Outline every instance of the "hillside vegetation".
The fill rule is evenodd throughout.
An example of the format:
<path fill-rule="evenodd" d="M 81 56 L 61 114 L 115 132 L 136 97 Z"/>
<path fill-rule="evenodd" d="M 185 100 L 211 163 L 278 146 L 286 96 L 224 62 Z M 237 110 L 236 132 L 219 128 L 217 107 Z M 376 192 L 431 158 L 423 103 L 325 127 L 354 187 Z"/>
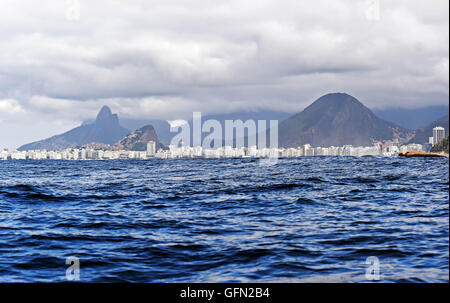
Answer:
<path fill-rule="evenodd" d="M 448 154 L 449 152 L 449 135 L 432 147 L 431 152 L 444 152 Z"/>

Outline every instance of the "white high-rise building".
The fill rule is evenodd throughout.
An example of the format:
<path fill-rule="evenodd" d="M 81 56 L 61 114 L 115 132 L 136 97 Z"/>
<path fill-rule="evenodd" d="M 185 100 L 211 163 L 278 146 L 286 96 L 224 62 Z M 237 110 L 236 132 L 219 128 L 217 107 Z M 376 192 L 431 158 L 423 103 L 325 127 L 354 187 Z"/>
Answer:
<path fill-rule="evenodd" d="M 433 128 L 433 140 L 432 144 L 434 145 L 436 144 L 445 138 L 445 128 L 443 127 L 438 126 Z"/>
<path fill-rule="evenodd" d="M 147 156 L 150 157 L 151 157 L 155 156 L 156 152 L 156 143 L 153 141 L 149 141 L 147 144 Z"/>
<path fill-rule="evenodd" d="M 432 145 L 434 145 L 434 137 L 429 137 L 429 139 L 428 143 Z"/>

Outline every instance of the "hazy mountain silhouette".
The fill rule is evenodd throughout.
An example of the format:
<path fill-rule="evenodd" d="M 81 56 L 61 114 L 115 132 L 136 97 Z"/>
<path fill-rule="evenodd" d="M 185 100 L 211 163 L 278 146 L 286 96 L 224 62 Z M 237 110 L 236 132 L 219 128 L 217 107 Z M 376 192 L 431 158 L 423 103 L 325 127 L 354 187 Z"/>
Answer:
<path fill-rule="evenodd" d="M 383 119 L 394 123 L 400 126 L 413 130 L 421 128 L 426 126 L 442 117 L 444 114 L 449 112 L 449 107 L 444 105 L 439 106 L 430 106 L 413 109 L 399 108 L 375 109 L 373 111 L 377 116 Z"/>
<path fill-rule="evenodd" d="M 59 150 L 61 149 L 78 147 L 88 143 L 95 142 L 110 144 L 114 144 L 130 132 L 119 124 L 119 119 L 117 115 L 112 113 L 110 108 L 106 106 L 103 106 L 94 122 L 89 124 L 84 123 L 80 126 L 62 134 L 58 135 L 39 141 L 26 144 L 20 147 L 19 150 L 35 150 L 39 149 L 54 150 Z"/>

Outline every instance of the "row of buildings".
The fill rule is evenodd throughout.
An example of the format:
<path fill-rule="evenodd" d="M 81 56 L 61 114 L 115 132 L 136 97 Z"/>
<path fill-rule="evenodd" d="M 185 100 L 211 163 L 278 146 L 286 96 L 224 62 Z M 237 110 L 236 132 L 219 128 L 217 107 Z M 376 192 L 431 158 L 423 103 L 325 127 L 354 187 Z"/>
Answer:
<path fill-rule="evenodd" d="M 395 140 L 389 142 L 379 143 L 372 146 L 360 147 L 355 147 L 351 145 L 347 145 L 339 147 L 313 147 L 309 144 L 304 145 L 296 148 L 265 148 L 259 149 L 255 146 L 247 147 L 234 148 L 230 146 L 226 146 L 215 149 L 205 149 L 200 146 L 193 147 L 185 146 L 169 146 L 169 150 L 159 150 L 155 155 L 155 157 L 167 159 L 172 158 L 233 158 L 252 157 L 257 158 L 280 157 L 284 158 L 308 156 L 397 156 L 400 152 L 413 151 L 421 151 L 424 147 L 420 144 L 399 145 Z"/>
<path fill-rule="evenodd" d="M 265 148 L 259 149 L 255 146 L 235 148 L 228 146 L 215 149 L 210 149 L 199 146 L 190 147 L 181 145 L 177 146 L 171 145 L 166 149 L 161 149 L 157 150 L 155 142 L 152 141 L 148 142 L 146 151 L 131 151 L 119 150 L 119 151 L 87 149 L 83 148 L 79 149 L 75 148 L 58 151 L 37 150 L 25 151 L 16 151 L 9 153 L 7 149 L 0 152 L 0 160 L 76 160 L 105 160 L 128 159 L 146 160 L 152 158 L 172 159 L 175 158 L 240 158 L 253 157 L 257 158 L 280 157 L 325 156 L 396 156 L 399 152 L 414 151 L 420 151 L 424 149 L 424 145 L 418 144 L 399 145 L 398 141 L 389 141 L 364 147 L 356 147 L 349 145 L 338 147 L 313 147 L 308 144 L 295 148 Z"/>
<path fill-rule="evenodd" d="M 410 151 L 429 151 L 430 148 L 445 138 L 445 128 L 438 126 L 433 129 L 433 136 L 429 138 L 429 143 L 424 145 L 416 144 L 400 145 L 397 140 L 381 142 L 376 143 L 372 146 L 365 146 L 355 147 L 351 145 L 346 145 L 339 147 L 313 147 L 308 144 L 295 148 L 265 148 L 259 149 L 255 146 L 235 148 L 231 146 L 226 146 L 215 149 L 210 149 L 199 146 L 190 147 L 181 145 L 177 146 L 171 145 L 166 149 L 157 149 L 156 143 L 152 141 L 147 142 L 147 151 L 105 150 L 90 148 L 80 148 L 66 149 L 58 151 L 37 150 L 25 151 L 14 151 L 10 153 L 7 149 L 0 151 L 0 160 L 104 160 L 131 159 L 144 160 L 152 158 L 172 159 L 175 158 L 242 158 L 249 157 L 262 158 L 316 156 L 393 156 Z"/>
<path fill-rule="evenodd" d="M 30 160 L 104 160 L 127 159 L 133 159 L 144 160 L 156 156 L 156 143 L 150 140 L 147 144 L 147 151 L 131 151 L 121 150 L 117 151 L 111 150 L 105 150 L 89 148 L 71 148 L 58 151 L 37 150 L 23 151 L 15 151 L 10 153 L 5 149 L 0 152 L 0 160 L 25 160 L 29 159 Z"/>

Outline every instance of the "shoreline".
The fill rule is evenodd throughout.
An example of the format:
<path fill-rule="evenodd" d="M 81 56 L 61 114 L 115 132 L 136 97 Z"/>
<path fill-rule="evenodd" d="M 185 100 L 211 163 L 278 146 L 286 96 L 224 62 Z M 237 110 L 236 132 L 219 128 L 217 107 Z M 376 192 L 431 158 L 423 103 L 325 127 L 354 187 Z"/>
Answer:
<path fill-rule="evenodd" d="M 71 161 L 69 162 L 76 161 L 142 161 L 165 160 L 188 160 L 199 159 L 212 160 L 235 159 L 242 159 L 247 160 L 251 159 L 258 160 L 277 160 L 290 159 L 313 158 L 376 158 L 374 159 L 383 158 L 395 158 L 402 157 L 411 158 L 415 157 L 430 158 L 449 158 L 449 154 L 443 153 L 414 152 L 413 152 L 408 152 L 404 153 L 399 153 L 398 155 L 386 156 L 375 156 L 371 155 L 353 156 L 336 156 L 338 155 L 328 156 L 321 155 L 315 156 L 309 156 L 287 157 L 246 157 L 248 156 L 240 157 L 170 157 L 166 158 L 160 157 L 154 157 L 156 156 L 145 158 L 108 158 L 94 159 L 90 158 L 82 159 L 62 159 L 44 158 L 34 159 L 30 158 L 22 159 L 0 159 L 0 163 L 4 162 L 17 161 Z"/>
<path fill-rule="evenodd" d="M 449 156 L 450 155 L 443 152 L 438 153 L 434 152 L 413 151 L 409 151 L 411 152 L 401 153 L 399 153 L 398 157 L 446 157 L 448 158 Z"/>

